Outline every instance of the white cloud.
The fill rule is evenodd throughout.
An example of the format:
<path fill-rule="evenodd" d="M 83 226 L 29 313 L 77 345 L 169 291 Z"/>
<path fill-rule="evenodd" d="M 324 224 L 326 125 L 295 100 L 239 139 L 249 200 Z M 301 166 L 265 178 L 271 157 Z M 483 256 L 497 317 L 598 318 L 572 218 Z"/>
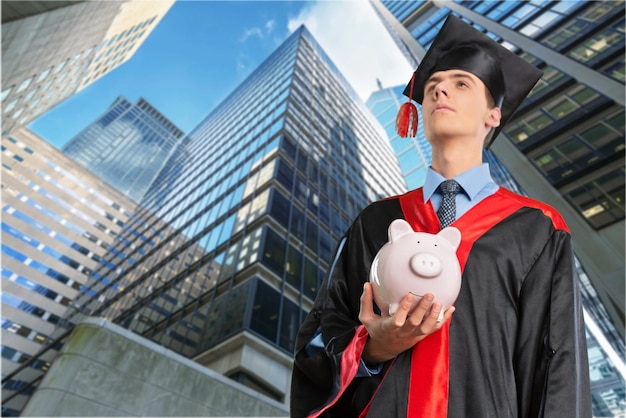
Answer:
<path fill-rule="evenodd" d="M 255 36 L 262 40 L 267 36 L 271 35 L 274 29 L 276 23 L 273 19 L 266 22 L 263 26 L 263 28 L 256 27 L 248 28 L 244 31 L 244 33 L 240 39 L 242 43 L 248 40 L 250 37 Z"/>
<path fill-rule="evenodd" d="M 289 20 L 288 27 L 291 32 L 304 24 L 359 95 L 365 101 L 377 88 L 376 79 L 379 78 L 384 88 L 408 83 L 413 70 L 406 59 L 401 53 L 378 17 L 368 0 L 353 0 L 351 1 L 319 1 L 303 8 L 298 16 Z"/>
<path fill-rule="evenodd" d="M 249 38 L 253 36 L 257 36 L 260 40 L 261 39 L 263 38 L 263 34 L 262 30 L 256 27 L 252 27 L 254 28 L 247 28 L 244 32 L 244 33 L 240 39 L 240 42 L 244 42 Z"/>

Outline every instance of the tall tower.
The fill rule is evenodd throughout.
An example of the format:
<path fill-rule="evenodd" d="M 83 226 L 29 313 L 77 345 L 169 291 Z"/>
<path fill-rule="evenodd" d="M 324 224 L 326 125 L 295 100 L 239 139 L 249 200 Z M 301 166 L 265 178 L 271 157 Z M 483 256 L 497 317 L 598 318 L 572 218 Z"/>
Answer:
<path fill-rule="evenodd" d="M 144 99 L 140 99 L 134 105 L 122 97 L 118 97 L 105 113 L 63 146 L 62 151 L 68 156 L 135 201 L 140 201 L 142 197 L 172 152 L 183 136 L 183 132 Z"/>
<path fill-rule="evenodd" d="M 2 296 L 2 416 L 18 416 L 33 390 L 17 393 L 47 371 L 56 351 L 40 357 L 27 368 L 25 372 L 5 381 L 5 377 L 31 359 L 45 347 L 49 347 L 62 331 L 59 327 L 68 308 L 73 306 L 79 293 L 85 291 L 93 271 L 97 270 L 106 253 L 135 209 L 136 203 L 114 189 L 86 170 L 76 164 L 42 139 L 26 129 L 22 129 L 2 138 Z"/>
<path fill-rule="evenodd" d="M 583 265 L 578 265 L 585 308 L 595 414 L 610 416 L 625 409 L 623 353 L 624 287 L 624 140 L 624 10 L 622 2 L 552 2 L 543 4 L 523 2 L 451 2 L 433 1 L 403 2 L 371 0 L 372 5 L 400 48 L 411 62 L 419 62 L 450 12 L 474 25 L 544 71 L 543 77 L 492 147 L 493 153 L 513 177 L 513 181 L 529 194 L 554 206 L 565 216 L 573 234 L 576 254 Z"/>
<path fill-rule="evenodd" d="M 142 200 L 140 206 L 101 265 L 92 275 L 88 290 L 77 301 L 77 310 L 64 317 L 63 325 L 69 329 L 84 315 L 100 315 L 283 403 L 287 404 L 296 331 L 313 303 L 324 274 L 332 262 L 332 252 L 358 211 L 375 199 L 404 192 L 406 187 L 383 130 L 306 28 L 301 26 L 257 69 L 182 141 Z"/>
<path fill-rule="evenodd" d="M 423 124 L 419 123 L 417 133 L 414 138 L 409 137 L 403 138 L 398 135 L 395 128 L 396 116 L 402 104 L 409 100 L 403 95 L 405 85 L 384 88 L 379 84 L 379 89 L 371 94 L 365 103 L 383 127 L 397 159 L 403 176 L 406 182 L 408 190 L 412 190 L 423 185 L 427 169 L 432 158 L 432 150 L 424 135 Z M 417 106 L 418 110 L 418 120 L 421 121 L 421 106 Z"/>
<path fill-rule="evenodd" d="M 13 130 L 26 125 L 49 109 L 87 86 L 131 58 L 173 4 L 175 0 L 144 1 L 129 0 L 112 2 L 74 1 L 2 1 L 2 128 L 3 136 Z"/>

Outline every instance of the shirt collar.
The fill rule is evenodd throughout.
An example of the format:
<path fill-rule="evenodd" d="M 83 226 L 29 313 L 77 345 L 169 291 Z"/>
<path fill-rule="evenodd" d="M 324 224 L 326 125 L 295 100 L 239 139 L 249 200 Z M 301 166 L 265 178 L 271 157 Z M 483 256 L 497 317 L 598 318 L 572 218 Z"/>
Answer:
<path fill-rule="evenodd" d="M 482 189 L 490 183 L 494 183 L 490 173 L 488 163 L 483 163 L 464 172 L 454 178 L 461 186 L 464 192 L 469 197 L 470 201 L 474 199 Z M 440 183 L 447 179 L 430 167 L 427 171 L 425 182 L 423 187 L 424 203 L 428 201 L 436 191 Z"/>

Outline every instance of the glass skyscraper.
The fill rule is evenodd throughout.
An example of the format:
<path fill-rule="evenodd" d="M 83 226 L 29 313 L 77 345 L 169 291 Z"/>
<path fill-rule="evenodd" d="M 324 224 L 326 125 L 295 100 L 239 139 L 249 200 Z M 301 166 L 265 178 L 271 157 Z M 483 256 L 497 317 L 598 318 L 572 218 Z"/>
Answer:
<path fill-rule="evenodd" d="M 61 1 L 46 2 L 5 0 L 1 2 L 2 16 L 2 136 L 28 124 L 42 114 L 67 98 L 86 87 L 131 58 L 174 3 L 174 0 L 144 1 L 132 0 L 109 2 Z"/>
<path fill-rule="evenodd" d="M 157 177 L 99 268 L 95 269 L 75 305 L 76 309 L 62 319 L 68 330 L 84 315 L 102 316 L 279 401 L 287 404 L 296 331 L 311 306 L 338 241 L 360 210 L 375 199 L 404 192 L 407 188 L 383 129 L 304 26 L 299 28 L 256 70 L 182 141 Z"/>
<path fill-rule="evenodd" d="M 416 64 L 422 58 L 447 16 L 451 13 L 464 19 L 542 69 L 545 75 L 504 130 L 504 134 L 485 155 L 486 162 L 500 164 L 501 179 L 494 175 L 496 182 L 509 188 L 518 184 L 532 196 L 548 201 L 565 215 L 573 233 L 576 253 L 582 260 L 582 266 L 578 263 L 587 330 L 594 413 L 598 416 L 621 416 L 626 408 L 623 326 L 623 292 L 606 295 L 607 287 L 623 287 L 624 267 L 623 205 L 624 183 L 624 85 L 624 3 L 570 1 L 566 2 L 430 1 L 406 2 L 373 0 L 372 4 L 409 62 Z M 576 189 L 584 183 L 587 196 L 595 195 L 594 212 L 577 205 L 566 191 Z M 598 275 L 597 262 L 608 259 L 607 265 L 601 266 L 610 273 Z M 606 178 L 610 171 L 611 184 L 599 180 Z M 523 132 L 522 136 L 513 137 L 513 132 Z M 589 278 L 587 270 L 596 275 Z"/>
<path fill-rule="evenodd" d="M 396 131 L 396 116 L 402 104 L 409 100 L 402 94 L 406 85 L 384 88 L 379 84 L 379 89 L 371 94 L 365 103 L 383 127 L 398 161 L 403 176 L 406 182 L 409 191 L 422 186 L 432 157 L 432 150 L 424 135 L 423 126 L 420 122 L 415 138 L 408 137 L 404 138 L 399 136 Z M 417 105 L 418 121 L 421 121 L 421 106 Z"/>
<path fill-rule="evenodd" d="M 17 416 L 32 392 L 28 385 L 47 371 L 59 347 L 54 341 L 63 330 L 60 326 L 68 308 L 72 308 L 77 297 L 89 282 L 91 275 L 103 262 L 106 253 L 135 209 L 136 203 L 104 183 L 27 129 L 21 129 L 2 139 L 2 235 L 1 239 L 2 267 L 2 319 L 2 416 Z M 53 347 L 51 351 L 33 360 L 25 371 L 17 376 L 5 378 L 11 373 L 32 359 L 45 347 Z"/>
<path fill-rule="evenodd" d="M 138 203 L 183 136 L 183 132 L 144 99 L 140 98 L 134 105 L 123 97 L 118 97 L 105 113 L 63 146 L 62 151 L 71 158 Z"/>

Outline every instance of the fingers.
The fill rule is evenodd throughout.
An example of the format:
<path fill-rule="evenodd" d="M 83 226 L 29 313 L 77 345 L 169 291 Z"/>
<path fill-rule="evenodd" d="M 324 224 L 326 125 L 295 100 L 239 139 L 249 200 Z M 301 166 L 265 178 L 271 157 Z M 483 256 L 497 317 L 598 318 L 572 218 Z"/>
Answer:
<path fill-rule="evenodd" d="M 430 294 L 426 294 L 420 301 L 415 309 L 407 319 L 407 326 L 413 327 L 412 334 L 417 335 L 427 335 L 441 328 L 445 322 L 450 320 L 455 308 L 451 307 L 442 312 L 442 303 L 434 301 L 434 295 Z"/>
<path fill-rule="evenodd" d="M 428 312 L 431 308 L 433 304 L 434 299 L 434 295 L 431 293 L 426 293 L 421 299 L 418 303 L 416 307 L 410 315 L 408 319 L 409 323 L 414 327 L 419 326 L 425 318 Z"/>
<path fill-rule="evenodd" d="M 360 298 L 360 305 L 359 318 L 360 322 L 364 324 L 374 316 L 373 305 L 373 293 L 371 285 L 369 282 L 365 282 L 364 285 L 362 294 Z"/>
<path fill-rule="evenodd" d="M 393 315 L 393 322 L 396 327 L 402 327 L 408 319 L 410 314 L 411 310 L 415 297 L 414 295 L 409 293 L 402 299 L 399 305 L 397 311 Z"/>
<path fill-rule="evenodd" d="M 441 311 L 442 307 L 440 303 L 434 302 L 431 310 L 424 319 L 416 331 L 420 334 L 429 334 L 438 330 L 448 321 L 449 321 L 455 309 L 453 306 L 449 308 L 444 312 Z"/>

